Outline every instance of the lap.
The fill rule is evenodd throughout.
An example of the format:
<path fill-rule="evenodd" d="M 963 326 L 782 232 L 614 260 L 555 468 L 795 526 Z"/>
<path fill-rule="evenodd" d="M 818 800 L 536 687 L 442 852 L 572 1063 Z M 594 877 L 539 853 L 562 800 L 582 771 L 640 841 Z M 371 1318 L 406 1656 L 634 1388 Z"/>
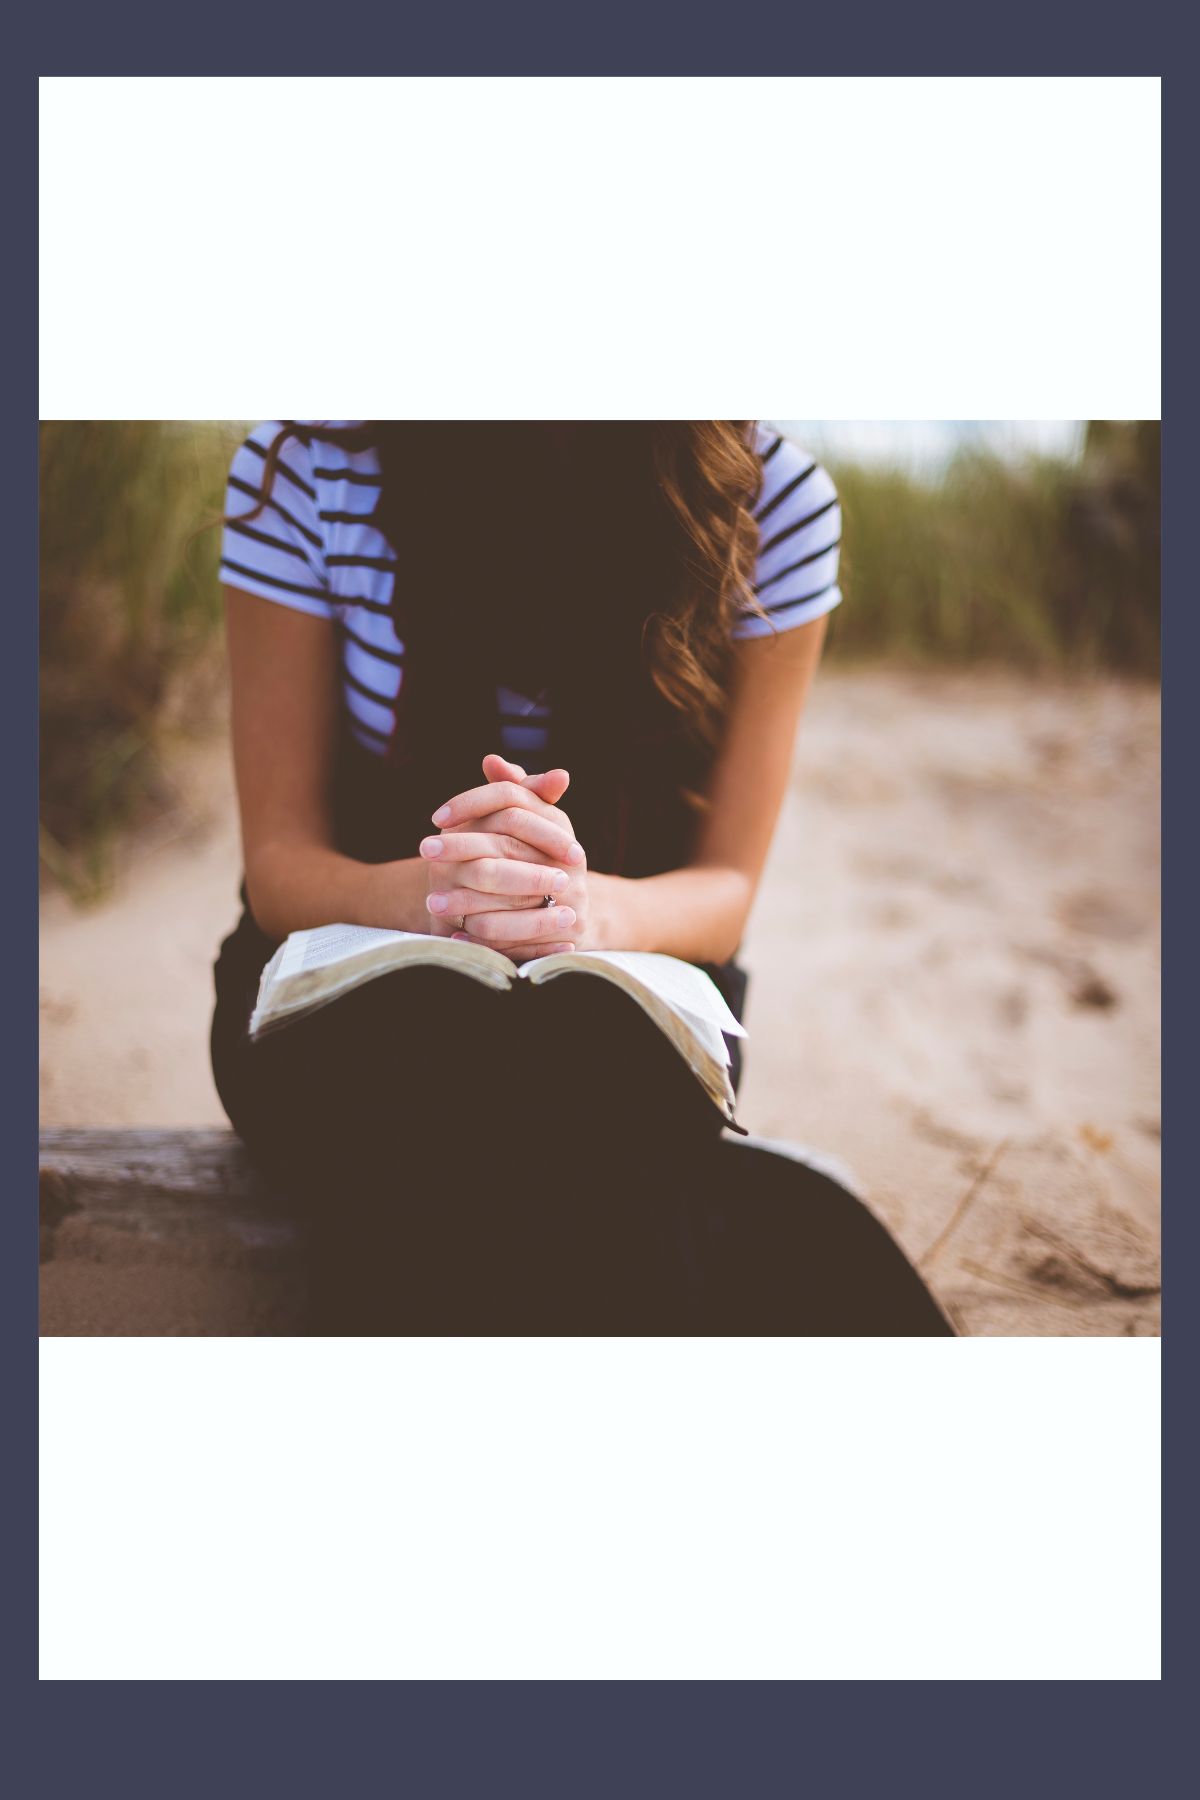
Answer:
<path fill-rule="evenodd" d="M 447 970 L 426 967 L 394 971 L 253 1043 L 246 1037 L 246 994 L 221 995 L 213 1028 L 213 1073 L 232 1122 L 254 1151 L 273 1157 L 384 1163 L 414 1170 L 434 1164 L 440 1147 L 461 1165 L 503 1145 L 532 1171 L 561 1155 L 652 1160 L 678 1151 L 682 1140 L 709 1143 L 721 1132 L 721 1117 L 665 1036 L 626 994 L 594 976 L 575 975 L 499 993 Z"/>
<path fill-rule="evenodd" d="M 229 1012 L 214 1023 L 214 1067 L 231 1120 L 260 1162 L 308 1205 L 317 1248 L 315 1264 L 328 1306 L 354 1330 L 618 1330 L 623 1320 L 678 1317 L 679 1264 L 664 1210 L 670 1176 L 718 1138 L 722 1119 L 664 1036 L 629 997 L 596 977 L 577 976 L 500 993 L 443 969 L 396 970 L 252 1044 Z"/>
<path fill-rule="evenodd" d="M 260 1160 L 312 1200 L 318 1264 L 339 1330 L 354 1332 L 687 1332 L 818 1335 L 938 1334 L 946 1325 L 922 1284 L 884 1228 L 846 1190 L 787 1159 L 722 1138 L 720 1116 L 664 1035 L 627 995 L 595 976 L 567 976 L 500 994 L 444 969 L 397 970 L 252 1045 L 245 1029 L 255 983 L 220 975 L 213 1038 L 214 1073 L 231 1120 Z"/>

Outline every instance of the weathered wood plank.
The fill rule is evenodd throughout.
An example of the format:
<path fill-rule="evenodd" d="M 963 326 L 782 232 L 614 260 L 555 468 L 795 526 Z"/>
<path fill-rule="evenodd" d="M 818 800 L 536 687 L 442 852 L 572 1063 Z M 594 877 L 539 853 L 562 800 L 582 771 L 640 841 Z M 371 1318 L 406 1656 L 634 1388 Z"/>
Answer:
<path fill-rule="evenodd" d="M 65 1221 L 85 1214 L 90 1222 L 128 1230 L 152 1229 L 163 1234 L 215 1229 L 234 1233 L 247 1242 L 282 1242 L 294 1229 L 291 1206 L 255 1170 L 243 1146 L 231 1131 L 216 1129 L 159 1130 L 55 1129 L 44 1130 L 40 1137 L 40 1202 L 43 1228 L 54 1235 Z"/>
<path fill-rule="evenodd" d="M 199 1194 L 258 1199 L 266 1190 L 240 1141 L 230 1129 L 129 1129 L 57 1127 L 43 1129 L 40 1134 L 40 1159 L 43 1168 L 68 1169 L 90 1192 L 103 1193 L 126 1184 L 138 1192 L 178 1197 Z"/>
<path fill-rule="evenodd" d="M 303 1231 L 288 1200 L 260 1177 L 233 1132 L 226 1130 L 105 1130 L 49 1129 L 41 1132 L 39 1189 L 42 1269 L 42 1331 L 47 1335 L 281 1334 L 303 1329 Z"/>

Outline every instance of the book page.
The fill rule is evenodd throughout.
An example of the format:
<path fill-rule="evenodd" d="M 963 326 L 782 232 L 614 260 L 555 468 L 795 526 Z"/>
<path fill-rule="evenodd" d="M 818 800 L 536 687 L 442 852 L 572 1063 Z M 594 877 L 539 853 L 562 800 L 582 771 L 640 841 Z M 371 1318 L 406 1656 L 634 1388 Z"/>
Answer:
<path fill-rule="evenodd" d="M 623 971 L 645 986 L 674 1011 L 701 1025 L 716 1026 L 718 1032 L 744 1039 L 748 1034 L 734 1015 L 717 987 L 701 969 L 680 959 L 658 953 L 619 951 L 584 951 L 550 959 L 564 968 L 598 962 Z M 523 976 L 531 975 L 537 967 L 537 961 L 522 965 L 519 972 Z"/>
<path fill-rule="evenodd" d="M 399 967 L 427 965 L 452 969 L 494 988 L 508 988 L 518 970 L 507 957 L 485 945 L 456 942 L 442 935 L 345 924 L 332 925 L 295 932 L 279 947 L 261 975 L 257 1002 L 249 1026 L 251 1037 L 290 1018 L 297 1017 Z"/>
<path fill-rule="evenodd" d="M 279 978 L 327 967 L 383 944 L 412 940 L 419 941 L 435 934 L 418 934 L 386 929 L 343 924 L 333 925 L 292 933 L 285 943 L 283 957 L 276 973 Z"/>
<path fill-rule="evenodd" d="M 336 924 L 292 933 L 264 969 L 249 1029 L 251 1038 L 302 1016 L 396 967 L 426 963 L 456 969 L 492 987 L 508 988 L 515 975 L 539 981 L 574 970 L 602 977 L 626 988 L 675 1046 L 715 1102 L 732 1122 L 733 1095 L 726 1074 L 731 1059 L 724 1035 L 747 1036 L 709 976 L 695 966 L 661 954 L 632 952 L 585 952 L 535 959 L 519 967 L 499 952 L 482 945 L 459 943 L 435 934 Z"/>

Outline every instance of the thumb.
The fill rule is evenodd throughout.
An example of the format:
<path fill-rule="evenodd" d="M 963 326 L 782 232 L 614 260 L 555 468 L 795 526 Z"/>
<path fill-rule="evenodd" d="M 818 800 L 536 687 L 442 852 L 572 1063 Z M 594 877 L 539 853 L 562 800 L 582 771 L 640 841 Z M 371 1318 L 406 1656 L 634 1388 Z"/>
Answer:
<path fill-rule="evenodd" d="M 564 769 L 554 769 L 543 773 L 527 777 L 524 784 L 549 804 L 556 805 L 568 787 L 570 779 L 569 773 Z"/>
<path fill-rule="evenodd" d="M 525 786 L 548 804 L 555 805 L 565 792 L 571 779 L 566 769 L 556 769 L 529 776 L 520 765 L 494 753 L 490 753 L 483 758 L 482 768 L 486 778 L 490 781 L 515 781 Z"/>
<path fill-rule="evenodd" d="M 482 768 L 486 778 L 490 782 L 505 781 L 525 782 L 527 778 L 525 770 L 519 764 L 509 761 L 499 754 L 489 753 L 482 760 Z"/>

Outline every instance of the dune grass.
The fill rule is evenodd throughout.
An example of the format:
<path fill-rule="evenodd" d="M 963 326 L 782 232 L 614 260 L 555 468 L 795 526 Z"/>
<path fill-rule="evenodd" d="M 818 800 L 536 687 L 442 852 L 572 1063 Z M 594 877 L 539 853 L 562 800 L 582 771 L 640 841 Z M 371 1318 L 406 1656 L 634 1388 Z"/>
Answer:
<path fill-rule="evenodd" d="M 203 528 L 219 516 L 225 472 L 243 422 L 49 422 L 41 433 L 41 803 L 43 864 L 81 898 L 102 893 L 107 882 L 114 840 L 133 818 L 164 798 L 163 744 L 175 730 L 209 720 L 221 692 L 219 530 Z M 977 456 L 962 456 L 936 485 L 885 468 L 833 467 L 844 504 L 843 605 L 832 618 L 831 651 L 838 659 L 887 659 L 908 664 L 989 662 L 1070 673 L 1105 669 L 1155 675 L 1159 648 L 1158 426 L 1099 424 L 1090 427 L 1083 463 L 1033 462 L 1020 468 Z"/>
<path fill-rule="evenodd" d="M 1039 460 L 1016 466 L 973 454 L 959 457 L 936 486 L 885 468 L 834 467 L 844 511 L 843 586 L 847 601 L 831 620 L 831 650 L 842 656 L 885 658 L 913 663 L 990 661 L 1023 668 L 1078 673 L 1102 669 L 1154 676 L 1159 668 L 1159 427 L 1127 426 L 1092 429 L 1081 464 Z"/>
<path fill-rule="evenodd" d="M 232 423 L 175 424 L 152 421 L 44 423 L 40 440 L 40 579 L 41 847 L 44 866 L 82 898 L 104 890 L 114 838 L 135 814 L 163 792 L 161 748 L 164 732 L 202 719 L 220 685 L 219 532 L 203 527 L 219 516 L 229 458 L 242 428 Z"/>

